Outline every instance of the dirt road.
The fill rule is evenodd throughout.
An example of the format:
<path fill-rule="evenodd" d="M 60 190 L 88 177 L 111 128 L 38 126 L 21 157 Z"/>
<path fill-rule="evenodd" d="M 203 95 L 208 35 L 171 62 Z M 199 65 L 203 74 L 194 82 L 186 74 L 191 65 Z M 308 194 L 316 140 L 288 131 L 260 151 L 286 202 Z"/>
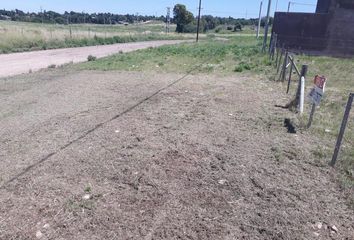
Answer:
<path fill-rule="evenodd" d="M 354 239 L 354 213 L 348 207 L 336 181 L 337 177 L 327 164 L 314 159 L 311 153 L 319 140 L 305 134 L 289 134 L 283 125 L 284 119 L 292 115 L 288 111 L 274 106 L 288 100 L 276 90 L 279 86 L 264 80 L 244 77 L 227 77 L 199 75 L 186 77 L 182 81 L 165 88 L 182 75 L 132 72 L 82 72 L 54 70 L 0 80 L 0 239 L 211 239 Z"/>
<path fill-rule="evenodd" d="M 86 61 L 88 56 L 91 55 L 95 56 L 99 58 L 114 54 L 120 52 L 127 52 L 150 47 L 156 47 L 164 45 L 180 43 L 184 41 L 176 40 L 166 40 L 162 41 L 156 41 L 142 42 L 107 45 L 94 46 L 75 48 L 71 48 L 50 50 L 29 52 L 6 54 L 0 54 L 0 77 L 6 77 L 19 74 L 27 73 L 30 71 L 37 71 L 41 69 L 46 68 L 51 65 L 60 65 L 71 62 L 76 63 Z"/>

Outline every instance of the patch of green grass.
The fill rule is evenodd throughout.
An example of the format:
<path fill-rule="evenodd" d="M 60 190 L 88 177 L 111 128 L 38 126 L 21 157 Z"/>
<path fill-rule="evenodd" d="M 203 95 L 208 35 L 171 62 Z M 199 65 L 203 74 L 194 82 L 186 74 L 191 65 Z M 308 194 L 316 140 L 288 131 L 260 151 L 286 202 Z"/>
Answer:
<path fill-rule="evenodd" d="M 91 186 L 87 186 L 84 190 L 84 192 L 89 193 L 91 193 L 92 189 Z"/>
<path fill-rule="evenodd" d="M 120 43 L 138 42 L 142 41 L 165 40 L 172 40 L 185 39 L 181 36 L 169 35 L 149 34 L 144 35 L 118 36 L 108 37 L 104 37 L 84 38 L 66 38 L 61 40 L 55 39 L 51 40 L 35 39 L 27 39 L 25 38 L 20 40 L 14 39 L 10 41 L 6 42 L 0 42 L 0 53 L 20 52 L 40 50 L 44 50 L 62 48 L 68 48 L 88 46 L 102 45 L 106 45 Z"/>
<path fill-rule="evenodd" d="M 279 147 L 275 146 L 276 147 L 272 147 L 271 150 L 273 154 L 274 158 L 276 161 L 277 162 L 282 162 L 284 161 L 284 157 L 283 152 Z"/>
<path fill-rule="evenodd" d="M 232 74 L 235 72 L 250 72 L 263 73 L 269 71 L 271 63 L 267 60 L 267 56 L 261 53 L 259 42 L 252 37 L 236 37 L 228 39 L 230 41 L 218 41 L 211 38 L 207 41 L 198 43 L 189 43 L 177 45 L 165 46 L 157 48 L 151 48 L 124 54 L 119 54 L 98 60 L 94 62 L 86 63 L 79 65 L 79 69 L 100 70 L 106 71 L 111 70 L 123 70 L 146 71 L 173 72 L 184 73 L 196 66 L 200 66 L 193 73 L 208 73 L 212 72 L 228 74 Z"/>

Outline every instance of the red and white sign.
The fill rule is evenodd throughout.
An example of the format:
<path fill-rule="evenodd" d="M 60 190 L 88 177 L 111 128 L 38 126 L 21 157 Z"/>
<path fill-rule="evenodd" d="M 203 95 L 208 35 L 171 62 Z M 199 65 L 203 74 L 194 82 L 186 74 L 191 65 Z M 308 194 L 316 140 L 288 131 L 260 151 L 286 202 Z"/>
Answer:
<path fill-rule="evenodd" d="M 315 86 L 323 90 L 323 93 L 325 88 L 326 82 L 326 78 L 324 76 L 320 76 L 319 75 L 315 76 L 314 82 Z"/>
<path fill-rule="evenodd" d="M 320 105 L 320 103 L 325 91 L 326 80 L 327 79 L 323 76 L 316 75 L 314 81 L 315 87 L 312 89 L 309 95 L 309 98 L 312 103 L 316 105 Z"/>

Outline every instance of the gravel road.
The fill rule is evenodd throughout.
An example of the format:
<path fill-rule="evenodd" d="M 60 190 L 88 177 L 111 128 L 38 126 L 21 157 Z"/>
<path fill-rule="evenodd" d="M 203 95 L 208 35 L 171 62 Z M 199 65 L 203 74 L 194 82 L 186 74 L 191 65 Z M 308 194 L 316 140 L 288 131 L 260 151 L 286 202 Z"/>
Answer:
<path fill-rule="evenodd" d="M 6 77 L 30 72 L 31 71 L 37 71 L 41 69 L 46 68 L 51 65 L 60 65 L 71 62 L 75 63 L 82 62 L 87 60 L 88 55 L 92 55 L 100 58 L 117 53 L 121 51 L 126 52 L 152 47 L 156 47 L 164 45 L 177 44 L 183 42 L 182 40 L 163 40 L 161 41 L 154 41 L 130 43 L 107 45 L 94 46 L 75 48 L 70 48 L 50 50 L 29 52 L 6 54 L 0 55 L 0 62 L 2 63 L 0 66 L 0 77 Z"/>

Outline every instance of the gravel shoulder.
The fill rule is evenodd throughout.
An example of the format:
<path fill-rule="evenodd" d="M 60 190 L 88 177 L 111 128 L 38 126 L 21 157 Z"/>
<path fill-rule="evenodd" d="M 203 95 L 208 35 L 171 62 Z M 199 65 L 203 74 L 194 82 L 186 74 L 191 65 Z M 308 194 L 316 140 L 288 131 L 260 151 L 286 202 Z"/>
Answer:
<path fill-rule="evenodd" d="M 165 89 L 160 90 L 183 76 L 176 74 L 162 74 L 142 72 L 109 72 L 64 70 L 53 70 L 0 80 L 0 239 L 354 239 L 354 211 L 348 208 L 337 181 L 336 172 L 324 163 L 319 163 L 311 153 L 318 140 L 304 133 L 289 134 L 284 126 L 284 119 L 292 117 L 290 112 L 274 106 L 284 104 L 287 100 L 286 96 L 280 94 L 276 83 L 239 76 L 192 75 Z"/>
<path fill-rule="evenodd" d="M 15 75 L 27 73 L 31 71 L 34 72 L 46 68 L 51 65 L 55 65 L 57 66 L 72 62 L 75 63 L 86 61 L 88 56 L 91 55 L 100 58 L 121 52 L 128 52 L 151 47 L 157 47 L 172 44 L 177 44 L 186 41 L 178 40 L 163 40 L 161 41 L 152 41 L 144 42 L 126 43 L 109 45 L 91 46 L 87 47 L 71 48 L 49 50 L 28 52 L 7 54 L 1 54 L 0 57 L 0 77 L 7 77 Z"/>

